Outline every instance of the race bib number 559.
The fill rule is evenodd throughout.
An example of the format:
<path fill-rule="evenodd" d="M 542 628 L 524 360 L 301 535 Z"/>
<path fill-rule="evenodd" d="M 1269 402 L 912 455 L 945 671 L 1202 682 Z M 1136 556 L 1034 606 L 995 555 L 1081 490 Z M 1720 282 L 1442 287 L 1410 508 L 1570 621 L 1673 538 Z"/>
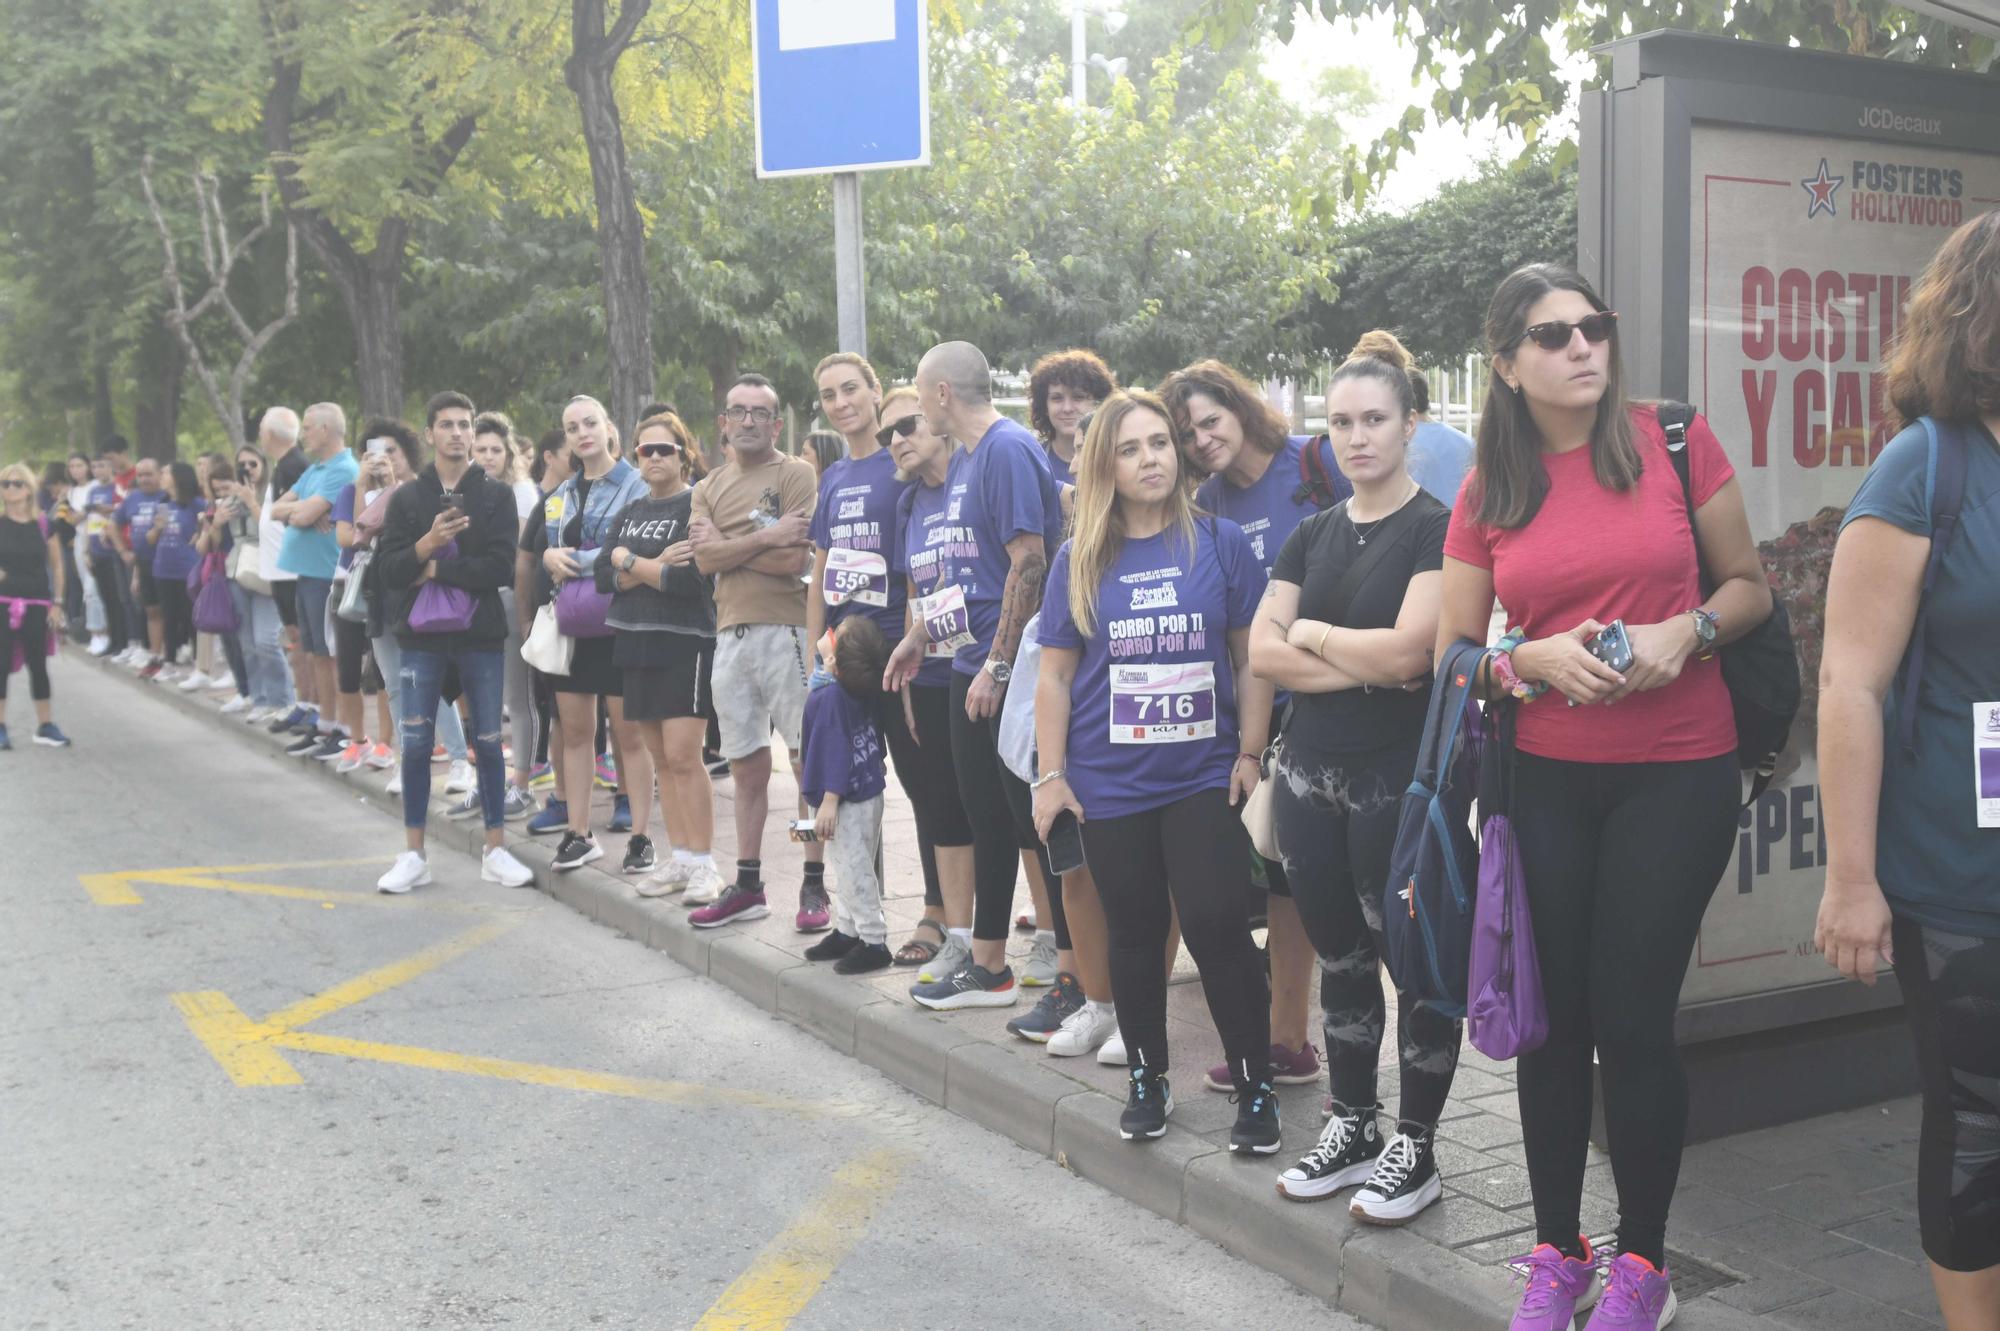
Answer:
<path fill-rule="evenodd" d="M 861 605 L 884 607 L 888 605 L 889 574 L 886 558 L 879 552 L 861 551 L 836 547 L 828 549 L 823 589 L 826 605 L 837 606 L 850 601 Z"/>
<path fill-rule="evenodd" d="M 1216 733 L 1215 669 L 1210 661 L 1174 665 L 1114 664 L 1108 667 L 1111 693 L 1110 741 L 1115 744 L 1161 744 L 1213 738 Z"/>

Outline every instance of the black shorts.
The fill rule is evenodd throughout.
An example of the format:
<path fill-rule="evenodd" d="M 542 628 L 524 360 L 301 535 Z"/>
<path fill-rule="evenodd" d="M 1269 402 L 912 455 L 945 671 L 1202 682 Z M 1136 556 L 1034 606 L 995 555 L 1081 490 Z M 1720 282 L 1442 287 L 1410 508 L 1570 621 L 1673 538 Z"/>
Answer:
<path fill-rule="evenodd" d="M 624 712 L 626 720 L 655 721 L 705 717 L 711 708 L 711 677 L 714 652 L 714 639 L 676 633 L 660 633 L 654 636 L 671 641 L 659 645 L 648 655 L 664 664 L 624 667 Z"/>
<path fill-rule="evenodd" d="M 272 596 L 277 605 L 282 625 L 289 628 L 295 628 L 297 624 L 296 615 L 296 584 L 291 578 L 271 582 Z"/>
<path fill-rule="evenodd" d="M 1898 915 L 1893 924 L 1894 963 L 1914 1037 L 1922 1087 L 1922 1124 L 1919 1142 L 1917 1192 L 1922 1247 L 1931 1261 L 1948 1270 L 1972 1273 L 2000 1265 L 2000 1020 L 1993 1015 L 2000 1004 L 2000 939 L 1972 937 L 1936 930 Z"/>
<path fill-rule="evenodd" d="M 139 582 L 139 597 L 140 605 L 145 608 L 159 608 L 162 604 L 160 599 L 158 586 L 153 569 L 142 560 L 136 563 Z"/>
<path fill-rule="evenodd" d="M 622 697 L 624 684 L 622 671 L 613 661 L 614 637 L 576 639 L 569 672 L 565 675 L 548 676 L 550 686 L 555 692 L 603 697 Z"/>

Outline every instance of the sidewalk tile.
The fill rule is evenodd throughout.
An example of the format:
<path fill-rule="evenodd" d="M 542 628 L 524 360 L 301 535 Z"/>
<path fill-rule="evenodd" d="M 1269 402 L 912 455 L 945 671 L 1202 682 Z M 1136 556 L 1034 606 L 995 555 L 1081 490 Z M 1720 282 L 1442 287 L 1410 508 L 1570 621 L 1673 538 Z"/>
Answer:
<path fill-rule="evenodd" d="M 1804 1273 L 1861 1296 L 1922 1317 L 1936 1308 L 1936 1295 L 1927 1268 L 1914 1261 L 1865 1247 L 1852 1252 L 1807 1263 L 1801 1268 Z"/>
<path fill-rule="evenodd" d="M 1778 1309 L 1768 1315 L 1776 1322 L 1813 1331 L 1931 1331 L 1940 1324 L 1936 1321 L 1913 1317 L 1882 1304 L 1845 1292 L 1836 1291 L 1815 1299 Z"/>
<path fill-rule="evenodd" d="M 1912 1212 L 1889 1211 L 1836 1227 L 1836 1232 L 1877 1250 L 1914 1262 L 1927 1261 L 1922 1249 L 1918 1215 Z"/>
<path fill-rule="evenodd" d="M 1500 1165 L 1490 1168 L 1468 1173 L 1454 1171 L 1446 1180 L 1453 1190 L 1499 1209 L 1508 1209 L 1525 1206 L 1532 1200 L 1528 1173 L 1523 1166 Z"/>
<path fill-rule="evenodd" d="M 1817 1226 L 1835 1226 L 1876 1213 L 1884 1209 L 1876 1200 L 1861 1196 L 1852 1190 L 1821 1178 L 1808 1178 L 1768 1189 L 1755 1197 L 1757 1203 Z"/>
<path fill-rule="evenodd" d="M 1408 1230 L 1442 1246 L 1454 1248 L 1511 1235 L 1519 1246 L 1514 1251 L 1533 1246 L 1533 1217 L 1528 1214 L 1497 1209 L 1470 1196 L 1447 1194 L 1409 1223 Z"/>
<path fill-rule="evenodd" d="M 1742 1253 L 1790 1266 L 1797 1266 L 1826 1257 L 1859 1251 L 1863 1245 L 1813 1224 L 1777 1214 L 1768 1214 L 1743 1224 L 1709 1233 L 1705 1237 L 1726 1263 L 1730 1252 Z M 1690 1247 L 1694 1256 L 1704 1255 Z M 1678 1240 L 1670 1232 L 1670 1243 Z"/>
<path fill-rule="evenodd" d="M 1522 1130 L 1519 1123 L 1484 1112 L 1455 1119 L 1438 1127 L 1437 1134 L 1439 1139 L 1483 1151 L 1503 1145 L 1516 1145 L 1521 1142 Z"/>

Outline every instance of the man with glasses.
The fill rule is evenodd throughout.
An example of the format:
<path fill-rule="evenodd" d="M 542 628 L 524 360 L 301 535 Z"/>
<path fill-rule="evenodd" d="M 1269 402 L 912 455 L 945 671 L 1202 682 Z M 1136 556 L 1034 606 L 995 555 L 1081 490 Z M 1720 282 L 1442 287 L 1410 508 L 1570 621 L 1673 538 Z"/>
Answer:
<path fill-rule="evenodd" d="M 718 629 L 712 690 L 724 755 L 734 781 L 738 861 L 736 882 L 713 903 L 691 912 L 690 923 L 705 928 L 769 915 L 761 873 L 761 851 L 771 769 L 770 736 L 774 728 L 782 735 L 797 773 L 801 754 L 801 727 L 810 657 L 805 636 L 806 588 L 801 576 L 811 564 L 810 523 L 817 499 L 813 466 L 777 450 L 782 424 L 780 396 L 765 376 L 745 373 L 730 387 L 718 424 L 732 459 L 701 482 L 693 496 L 690 534 L 697 568 L 713 577 Z M 831 924 L 819 845 L 810 842 L 795 924 L 801 932 L 823 931 Z"/>
<path fill-rule="evenodd" d="M 271 518 L 285 527 L 278 559 L 279 569 L 296 577 L 295 607 L 304 675 L 310 675 L 313 699 L 322 707 L 312 724 L 286 752 L 294 756 L 337 754 L 344 743 L 331 706 L 336 696 L 336 668 L 326 614 L 340 552 L 333 530 L 332 508 L 342 489 L 358 481 L 358 461 L 347 445 L 345 414 L 338 404 L 323 402 L 308 407 L 302 417 L 300 446 L 309 464 L 271 507 Z"/>

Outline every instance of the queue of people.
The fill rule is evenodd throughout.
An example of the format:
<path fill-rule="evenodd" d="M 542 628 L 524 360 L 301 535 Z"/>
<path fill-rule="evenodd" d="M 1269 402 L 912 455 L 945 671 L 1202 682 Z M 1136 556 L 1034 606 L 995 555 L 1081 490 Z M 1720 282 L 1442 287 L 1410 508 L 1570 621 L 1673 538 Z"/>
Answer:
<path fill-rule="evenodd" d="M 611 784 L 624 873 L 645 898 L 679 897 L 701 929 L 768 917 L 772 734 L 783 740 L 801 799 L 779 817 L 804 852 L 792 923 L 839 974 L 908 970 L 911 1001 L 937 1013 L 1039 1000 L 1007 1028 L 1058 1057 L 1090 1055 L 1128 1070 L 1120 1134 L 1138 1144 L 1162 1137 L 1175 1107 L 1166 979 L 1184 939 L 1225 1057 L 1201 1079 L 1236 1102 L 1228 1149 L 1253 1161 L 1281 1149 L 1279 1084 L 1326 1083 L 1318 1141 L 1273 1181 L 1292 1202 L 1340 1196 L 1363 1223 L 1404 1225 L 1439 1200 L 1450 1157 L 1437 1138 L 1463 1040 L 1459 1011 L 1398 976 L 1394 1113 L 1381 1095 L 1386 913 L 1405 908 L 1389 878 L 1400 804 L 1418 766 L 1436 663 L 1464 639 L 1486 646 L 1498 606 L 1508 625 L 1468 687 L 1511 717 L 1512 810 L 1546 1009 L 1547 1040 L 1519 1056 L 1520 1113 L 1536 1235 L 1513 1331 L 1658 1331 L 1676 1312 L 1666 1241 L 1688 1107 L 1673 1018 L 1702 915 L 1731 854 L 1740 797 L 1735 716 L 1719 653 L 1772 615 L 1772 595 L 1725 449 L 1701 417 L 1679 426 L 1626 394 L 1617 316 L 1574 271 L 1534 263 L 1500 284 L 1483 329 L 1494 372 L 1474 443 L 1429 420 L 1426 382 L 1393 334 L 1371 333 L 1328 382 L 1326 434 L 1298 438 L 1241 372 L 1205 359 L 1141 390 L 1082 348 L 1047 356 L 1030 371 L 1031 431 L 996 409 L 990 364 L 969 342 L 938 344 L 893 388 L 858 354 L 829 355 L 813 374 L 823 429 L 802 458 L 779 448 L 787 404 L 763 375 L 738 376 L 715 423 L 728 459 L 710 473 L 689 424 L 665 403 L 646 409 L 627 442 L 597 398 L 573 397 L 528 467 L 509 422 L 448 391 L 430 399 L 421 435 L 393 420 L 367 423 L 358 458 L 337 406 L 267 413 L 257 446 L 195 466 L 72 457 L 58 478 L 67 536 L 36 515 L 25 468 L 0 470 L 0 654 L 25 655 L 43 743 L 66 742 L 50 721 L 46 656 L 73 593 L 90 646 L 160 680 L 215 635 L 237 697 L 223 710 L 294 731 L 301 756 L 396 770 L 407 843 L 378 888 L 401 894 L 431 881 L 424 840 L 439 741 L 465 765 L 452 813 L 485 822 L 484 879 L 519 887 L 533 875 L 506 847 L 509 819 L 553 835 L 559 873 L 602 859 L 590 795 Z M 1991 1326 L 2000 1306 L 2000 1095 L 1993 1090 L 1994 1004 L 2000 1002 L 2000 502 L 2000 213 L 1962 227 L 1916 287 L 1887 372 L 1902 431 L 1849 508 L 1830 580 L 1820 733 L 1830 861 L 1819 931 L 1830 963 L 1864 983 L 1890 963 L 1901 981 L 1924 1076 L 1921 1235 L 1951 1327 Z M 925 913 L 901 941 L 883 912 L 882 809 L 891 768 L 915 816 Z M 1600 1081 L 1619 1210 L 1614 1256 L 1595 1253 L 1579 1219 L 1595 1081 Z M 735 796 L 733 876 L 714 858 L 709 723 Z M 1024 874 L 1036 936 L 1018 972 L 1006 947 Z M 1265 781 L 1276 855 L 1255 854 L 1243 813 Z M 1630 659 L 1592 650 L 1615 619 Z M 1306 1027 L 1317 971 L 1324 1058 Z"/>

